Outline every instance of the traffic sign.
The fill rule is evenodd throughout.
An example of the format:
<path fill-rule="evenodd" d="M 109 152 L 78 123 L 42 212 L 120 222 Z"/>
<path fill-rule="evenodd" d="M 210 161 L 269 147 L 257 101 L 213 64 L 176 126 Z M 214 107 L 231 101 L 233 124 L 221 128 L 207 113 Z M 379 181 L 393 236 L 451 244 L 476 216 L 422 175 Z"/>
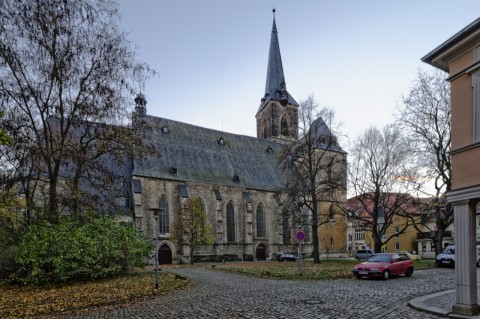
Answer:
<path fill-rule="evenodd" d="M 297 240 L 302 242 L 303 240 L 304 242 L 305 237 L 305 233 L 302 231 L 297 231 L 296 236 Z"/>

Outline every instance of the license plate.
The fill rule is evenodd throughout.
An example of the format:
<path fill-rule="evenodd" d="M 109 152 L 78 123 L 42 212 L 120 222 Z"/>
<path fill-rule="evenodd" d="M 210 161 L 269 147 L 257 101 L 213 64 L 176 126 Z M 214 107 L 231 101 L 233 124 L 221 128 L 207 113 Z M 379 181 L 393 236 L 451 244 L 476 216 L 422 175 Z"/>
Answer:
<path fill-rule="evenodd" d="M 359 274 L 362 275 L 368 275 L 368 272 L 366 271 L 359 271 Z"/>
<path fill-rule="evenodd" d="M 451 263 L 449 262 L 451 261 L 442 261 L 442 263 L 447 264 Z"/>

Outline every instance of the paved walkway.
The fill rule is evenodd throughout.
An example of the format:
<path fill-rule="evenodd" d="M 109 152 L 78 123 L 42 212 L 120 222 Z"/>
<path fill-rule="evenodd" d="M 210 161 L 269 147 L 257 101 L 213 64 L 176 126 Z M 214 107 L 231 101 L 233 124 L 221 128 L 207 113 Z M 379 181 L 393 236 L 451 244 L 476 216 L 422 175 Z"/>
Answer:
<path fill-rule="evenodd" d="M 346 279 L 323 281 L 292 281 L 260 279 L 201 268 L 175 268 L 167 270 L 193 279 L 198 283 L 195 287 L 163 297 L 131 305 L 125 305 L 118 309 L 78 316 L 73 318 L 137 318 L 141 319 L 154 318 L 284 318 L 372 319 L 379 318 L 385 319 L 416 318 L 444 318 L 453 304 L 454 270 L 442 268 L 416 271 L 411 278 L 400 277 L 387 280 L 370 280 Z M 422 309 L 432 311 L 428 312 L 418 310 Z"/>

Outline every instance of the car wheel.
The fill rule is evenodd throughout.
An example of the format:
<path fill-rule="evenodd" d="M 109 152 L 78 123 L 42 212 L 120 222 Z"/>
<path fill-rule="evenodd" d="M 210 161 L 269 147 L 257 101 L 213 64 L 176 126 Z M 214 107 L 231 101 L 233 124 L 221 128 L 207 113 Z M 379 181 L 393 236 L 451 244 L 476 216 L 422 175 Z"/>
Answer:
<path fill-rule="evenodd" d="M 405 275 L 407 277 L 411 277 L 413 273 L 413 268 L 411 267 L 409 267 L 406 272 Z"/>
<path fill-rule="evenodd" d="M 476 264 L 478 268 L 479 266 L 480 268 L 480 259 L 479 259 Z"/>
<path fill-rule="evenodd" d="M 386 270 L 383 272 L 383 276 L 382 276 L 384 280 L 388 280 L 390 278 L 390 274 L 388 270 Z"/>

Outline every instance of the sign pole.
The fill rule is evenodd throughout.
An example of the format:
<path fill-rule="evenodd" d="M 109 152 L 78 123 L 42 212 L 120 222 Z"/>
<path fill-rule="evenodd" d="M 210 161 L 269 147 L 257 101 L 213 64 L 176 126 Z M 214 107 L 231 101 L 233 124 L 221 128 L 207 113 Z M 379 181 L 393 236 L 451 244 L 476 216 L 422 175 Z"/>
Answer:
<path fill-rule="evenodd" d="M 302 242 L 304 241 L 305 237 L 305 235 L 302 229 L 302 226 L 299 226 L 297 231 L 296 236 L 298 243 L 298 254 L 299 268 L 299 272 L 301 276 L 303 274 L 302 265 Z"/>

